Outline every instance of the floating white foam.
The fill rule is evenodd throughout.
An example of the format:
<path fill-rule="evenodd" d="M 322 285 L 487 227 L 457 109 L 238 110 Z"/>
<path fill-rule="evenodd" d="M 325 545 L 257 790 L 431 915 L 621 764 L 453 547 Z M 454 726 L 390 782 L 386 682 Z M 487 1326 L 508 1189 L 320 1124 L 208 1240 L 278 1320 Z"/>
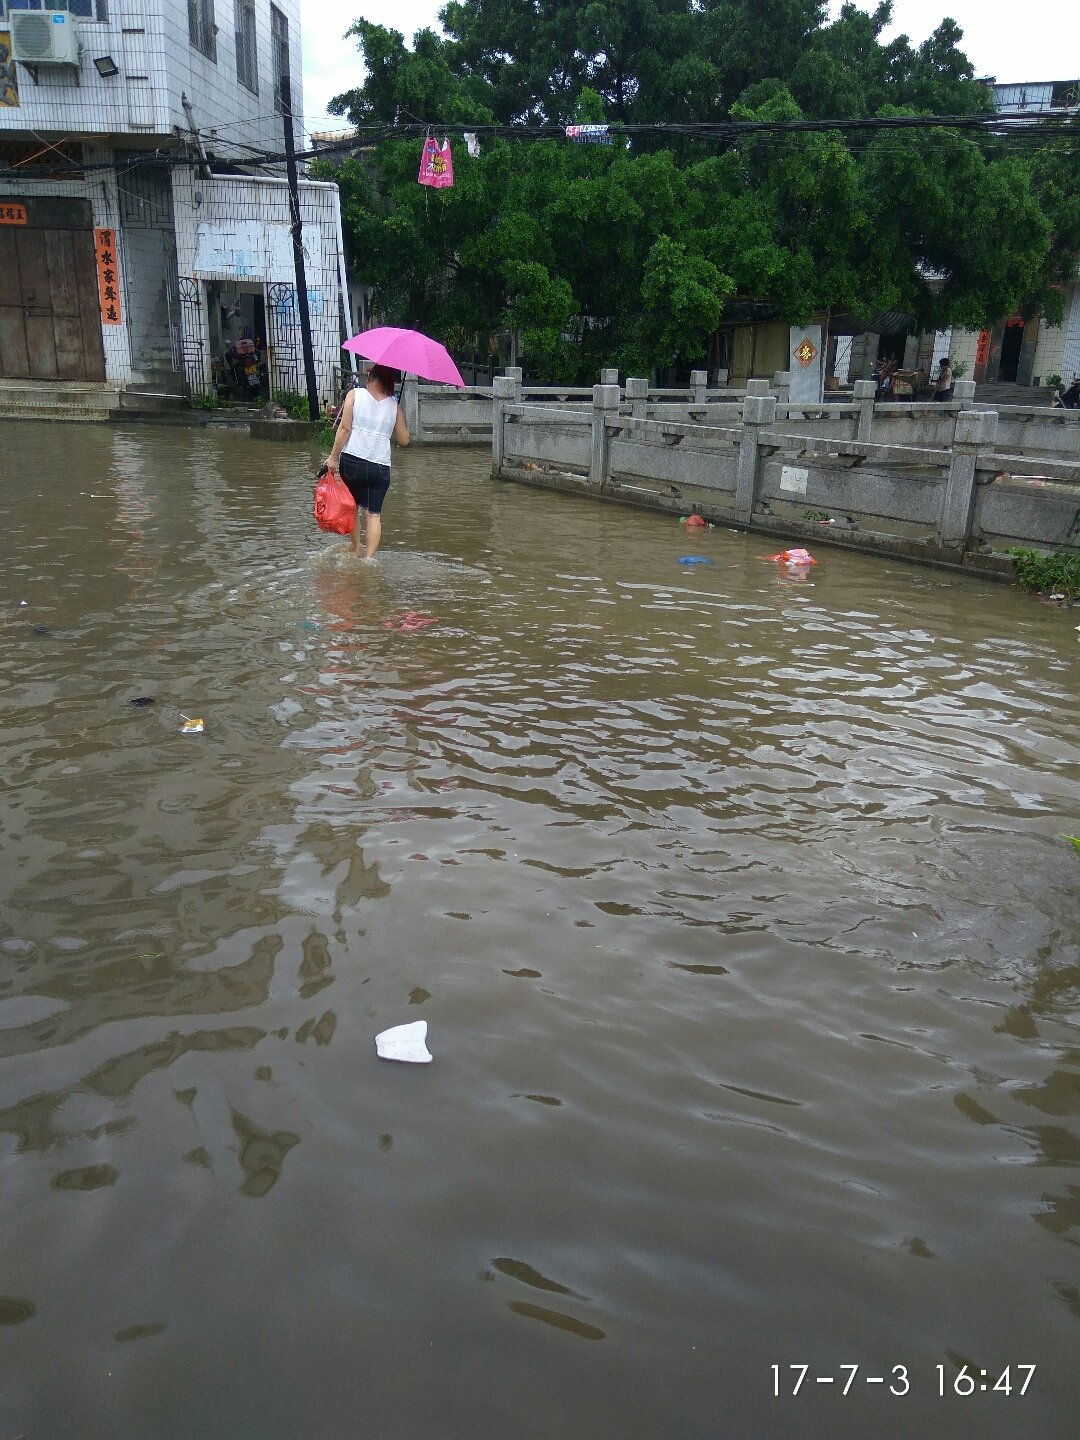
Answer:
<path fill-rule="evenodd" d="M 395 1027 L 376 1035 L 376 1047 L 378 1056 L 384 1059 L 412 1063 L 431 1063 L 433 1058 L 426 1045 L 427 1021 L 418 1021 Z"/>

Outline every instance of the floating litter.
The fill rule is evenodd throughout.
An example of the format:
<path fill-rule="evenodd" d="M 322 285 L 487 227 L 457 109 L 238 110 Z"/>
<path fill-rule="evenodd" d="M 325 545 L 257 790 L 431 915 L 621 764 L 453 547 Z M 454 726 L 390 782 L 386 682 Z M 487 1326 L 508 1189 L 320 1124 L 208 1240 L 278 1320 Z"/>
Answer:
<path fill-rule="evenodd" d="M 188 717 L 181 715 L 182 722 L 179 733 L 184 734 L 201 734 L 205 732 L 205 721 L 200 717 Z"/>
<path fill-rule="evenodd" d="M 394 1061 L 423 1064 L 431 1063 L 433 1058 L 426 1045 L 427 1021 L 418 1021 L 394 1027 L 376 1035 L 376 1047 L 379 1058 Z"/>
<path fill-rule="evenodd" d="M 704 565 L 713 564 L 712 560 L 707 557 L 696 555 L 686 555 L 679 558 L 678 563 L 681 565 Z"/>
<path fill-rule="evenodd" d="M 142 708 L 156 704 L 154 697 L 143 696 L 131 699 L 128 703 L 133 706 Z"/>
<path fill-rule="evenodd" d="M 690 514 L 685 521 L 688 528 L 704 527 L 707 522 L 703 516 L 696 514 Z"/>
<path fill-rule="evenodd" d="M 409 633 L 429 626 L 438 623 L 438 617 L 424 615 L 412 610 L 407 610 L 401 616 L 392 618 L 383 622 L 383 628 L 403 633 Z"/>
<path fill-rule="evenodd" d="M 783 562 L 790 566 L 812 565 L 817 563 L 807 550 L 800 548 L 795 548 L 782 551 L 767 557 L 768 560 Z"/>

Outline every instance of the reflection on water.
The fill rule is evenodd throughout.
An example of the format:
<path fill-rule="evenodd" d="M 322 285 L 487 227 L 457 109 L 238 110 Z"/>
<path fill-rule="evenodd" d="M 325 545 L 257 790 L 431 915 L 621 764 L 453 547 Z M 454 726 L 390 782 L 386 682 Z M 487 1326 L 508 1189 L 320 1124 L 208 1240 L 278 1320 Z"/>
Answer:
<path fill-rule="evenodd" d="M 1069 1434 L 1080 1314 L 1080 869 L 1062 834 L 1077 832 L 1077 648 L 1070 616 L 981 582 L 826 550 L 807 577 L 780 574 L 765 542 L 718 528 L 693 537 L 710 566 L 679 567 L 687 537 L 671 519 L 492 484 L 482 452 L 408 451 L 397 469 L 379 562 L 364 566 L 310 523 L 312 457 L 224 430 L 167 431 L 9 426 L 0 626 L 4 851 L 0 917 L 0 1149 L 7 1229 L 0 1315 L 11 1356 L 0 1404 L 4 1433 L 174 1437 L 518 1436 L 913 1435 L 1015 1437 L 1019 1403 L 1030 1434 Z M 869 1386 L 773 1399 L 771 1365 L 806 1364 L 823 1376 L 857 1362 L 865 1373 L 909 1366 L 905 1405 Z M 938 1397 L 936 1367 L 1039 1365 L 1027 1396 Z M 422 1072 L 377 1062 L 373 1036 L 423 1007 L 436 1063 Z M 205 735 L 180 735 L 181 716 L 203 716 Z"/>

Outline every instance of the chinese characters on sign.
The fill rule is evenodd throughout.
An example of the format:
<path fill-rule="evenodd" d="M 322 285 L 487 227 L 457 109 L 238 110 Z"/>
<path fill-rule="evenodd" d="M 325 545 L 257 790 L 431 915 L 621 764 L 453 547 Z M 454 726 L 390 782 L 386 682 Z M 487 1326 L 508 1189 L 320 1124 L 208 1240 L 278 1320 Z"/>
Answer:
<path fill-rule="evenodd" d="M 0 203 L 0 225 L 27 225 L 28 221 L 26 208 L 23 204 Z"/>
<path fill-rule="evenodd" d="M 112 228 L 99 228 L 94 230 L 96 261 L 97 265 L 102 325 L 118 325 L 123 323 L 116 245 L 116 234 Z"/>
<path fill-rule="evenodd" d="M 795 358 L 803 368 L 808 368 L 817 357 L 818 351 L 810 339 L 806 336 L 793 352 Z"/>
<path fill-rule="evenodd" d="M 990 341 L 990 331 L 986 330 L 981 330 L 978 335 L 976 347 L 975 360 L 975 365 L 985 365 L 988 357 Z"/>

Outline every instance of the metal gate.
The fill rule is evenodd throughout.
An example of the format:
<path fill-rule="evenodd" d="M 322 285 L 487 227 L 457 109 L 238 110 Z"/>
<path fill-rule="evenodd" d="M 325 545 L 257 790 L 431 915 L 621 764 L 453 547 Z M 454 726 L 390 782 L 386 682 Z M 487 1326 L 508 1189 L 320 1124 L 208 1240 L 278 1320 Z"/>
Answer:
<path fill-rule="evenodd" d="M 301 393 L 300 339 L 296 290 L 294 285 L 281 282 L 267 285 L 267 309 L 269 337 L 270 388 L 272 395 Z"/>
<path fill-rule="evenodd" d="M 188 277 L 179 277 L 179 285 L 183 371 L 190 395 L 208 394 L 209 378 L 206 371 L 202 316 L 202 306 L 199 283 Z"/>

